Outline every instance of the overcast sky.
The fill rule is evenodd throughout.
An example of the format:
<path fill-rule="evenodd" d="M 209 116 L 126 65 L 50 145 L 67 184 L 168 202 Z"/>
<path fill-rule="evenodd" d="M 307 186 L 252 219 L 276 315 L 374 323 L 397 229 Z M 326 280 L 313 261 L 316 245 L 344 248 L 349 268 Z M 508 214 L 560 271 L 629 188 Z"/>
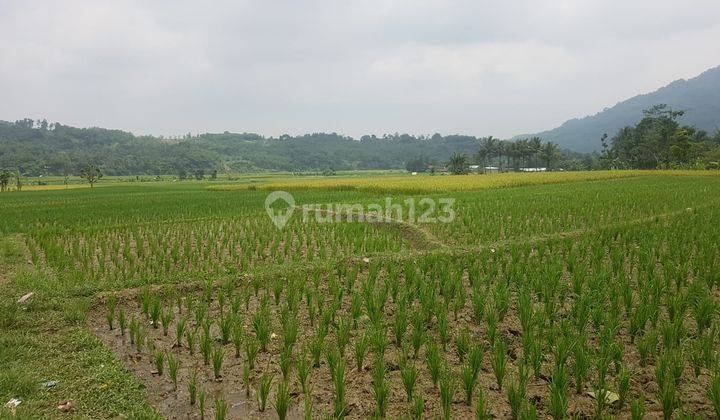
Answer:
<path fill-rule="evenodd" d="M 139 134 L 175 135 L 189 132 L 246 131 L 268 135 L 335 132 L 353 136 L 399 132 L 509 136 L 552 128 L 569 118 L 592 114 L 631 96 L 653 90 L 679 78 L 690 78 L 720 63 L 720 0 L 648 0 L 378 1 L 260 1 L 81 1 L 0 0 L 0 119 L 41 118 L 78 126 L 97 126 L 129 130 Z"/>

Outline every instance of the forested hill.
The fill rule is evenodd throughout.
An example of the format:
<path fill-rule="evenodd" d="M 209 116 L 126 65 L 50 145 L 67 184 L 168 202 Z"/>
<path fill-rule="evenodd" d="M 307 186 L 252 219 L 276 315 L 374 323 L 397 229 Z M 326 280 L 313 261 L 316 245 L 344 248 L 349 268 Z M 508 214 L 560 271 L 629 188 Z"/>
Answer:
<path fill-rule="evenodd" d="M 516 138 L 537 136 L 546 141 L 553 141 L 561 147 L 580 152 L 590 152 L 601 148 L 600 138 L 606 132 L 611 138 L 623 127 L 636 125 L 643 117 L 643 110 L 648 109 L 657 104 L 666 104 L 677 110 L 685 110 L 685 115 L 679 120 L 683 124 L 690 125 L 713 134 L 720 126 L 720 66 L 711 69 L 694 78 L 687 80 L 678 80 L 654 92 L 633 97 L 599 113 L 583 118 L 569 120 L 557 128 L 532 135 L 521 135 Z"/>
<path fill-rule="evenodd" d="M 470 136 L 449 136 L 415 137 L 407 135 L 365 136 L 359 140 L 335 134 L 318 133 L 295 137 L 266 138 L 255 134 L 204 134 L 172 140 L 147 136 L 136 136 L 128 132 L 96 128 L 78 128 L 27 119 L 14 122 L 0 122 L 0 168 L 17 168 L 24 174 L 32 176 L 42 174 L 54 175 L 73 174 L 88 163 L 100 166 L 106 175 L 149 174 L 174 174 L 184 171 L 258 171 L 268 170 L 291 171 L 311 171 L 365 169 L 403 169 L 408 160 L 419 157 L 438 162 L 446 162 L 454 153 L 477 154 L 480 139 Z"/>

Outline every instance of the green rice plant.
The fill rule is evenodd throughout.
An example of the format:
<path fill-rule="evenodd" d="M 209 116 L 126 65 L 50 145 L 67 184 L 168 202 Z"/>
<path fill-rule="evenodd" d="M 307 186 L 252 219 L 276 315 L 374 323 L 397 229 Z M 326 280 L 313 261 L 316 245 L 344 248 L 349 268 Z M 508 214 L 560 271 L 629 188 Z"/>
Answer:
<path fill-rule="evenodd" d="M 356 362 L 356 367 L 358 372 L 362 371 L 365 357 L 369 343 L 368 335 L 366 334 L 359 335 L 354 344 L 354 354 Z"/>
<path fill-rule="evenodd" d="M 557 367 L 552 376 L 550 388 L 550 403 L 549 410 L 554 419 L 563 419 L 567 417 L 568 401 L 567 392 L 569 383 L 567 374 L 565 369 L 562 365 Z"/>
<path fill-rule="evenodd" d="M 715 365 L 716 354 L 715 353 L 715 339 L 717 335 L 717 331 L 716 326 L 713 326 L 708 333 L 698 338 L 698 346 L 700 350 L 701 356 L 702 361 L 705 368 L 709 369 Z"/>
<path fill-rule="evenodd" d="M 715 372 L 715 373 L 706 391 L 706 395 L 712 404 L 716 417 L 720 419 L 720 370 Z"/>
<path fill-rule="evenodd" d="M 406 307 L 403 305 L 399 305 L 396 310 L 394 318 L 393 326 L 393 332 L 396 346 L 401 348 L 402 340 L 407 329 L 407 316 Z"/>
<path fill-rule="evenodd" d="M 314 326 L 315 324 L 315 320 L 317 317 L 317 308 L 313 303 L 312 297 L 313 295 L 309 288 L 308 289 L 306 297 L 307 306 L 307 310 L 310 322 L 310 326 Z"/>
<path fill-rule="evenodd" d="M 113 326 L 114 321 L 117 303 L 117 298 L 111 295 L 108 298 L 106 303 L 107 309 L 106 319 L 110 330 L 113 330 L 114 324 Z"/>
<path fill-rule="evenodd" d="M 473 317 L 477 325 L 479 325 L 483 322 L 485 313 L 485 306 L 486 298 L 479 285 L 477 287 L 473 286 L 473 291 L 471 295 L 471 301 L 473 313 Z"/>
<path fill-rule="evenodd" d="M 286 381 L 288 380 L 291 371 L 292 365 L 292 347 L 285 347 L 280 351 L 279 363 L 280 369 L 283 376 L 283 380 Z"/>
<path fill-rule="evenodd" d="M 171 308 L 167 310 L 162 312 L 161 317 L 161 322 L 163 330 L 163 335 L 166 336 L 168 335 L 169 327 L 172 322 L 174 318 L 174 315 Z"/>
<path fill-rule="evenodd" d="M 147 317 L 149 313 L 152 300 L 152 294 L 147 286 L 142 288 L 138 295 L 139 306 L 141 310 L 141 313 Z"/>
<path fill-rule="evenodd" d="M 337 346 L 339 351 L 341 355 L 345 355 L 345 349 L 350 340 L 350 334 L 352 326 L 352 320 L 349 318 L 343 317 L 339 319 L 339 321 L 336 330 L 336 336 Z"/>
<path fill-rule="evenodd" d="M 457 282 L 457 290 L 454 298 L 452 301 L 452 305 L 454 316 L 454 318 L 457 322 L 459 312 L 464 308 L 467 300 L 466 292 L 462 284 L 462 280 L 459 276 L 455 281 Z"/>
<path fill-rule="evenodd" d="M 207 306 L 203 303 L 199 303 L 195 308 L 194 312 L 195 320 L 196 325 L 200 325 L 203 324 L 206 319 L 208 315 L 207 315 L 209 310 Z"/>
<path fill-rule="evenodd" d="M 193 371 L 193 374 L 192 374 L 188 383 L 188 387 L 189 399 L 190 405 L 195 405 L 197 396 L 197 371 Z"/>
<path fill-rule="evenodd" d="M 464 365 L 461 371 L 460 375 L 463 385 L 465 393 L 466 401 L 467 406 L 471 405 L 473 393 L 476 382 L 476 377 L 473 371 L 472 365 L 471 367 L 469 363 Z"/>
<path fill-rule="evenodd" d="M 136 350 L 139 354 L 141 352 L 145 344 L 146 338 L 148 333 L 147 332 L 143 327 L 138 327 L 136 331 L 135 338 L 135 344 Z"/>
<path fill-rule="evenodd" d="M 296 365 L 296 369 L 298 378 L 303 394 L 306 394 L 308 389 L 308 379 L 311 367 L 309 362 L 305 353 L 303 352 L 298 358 Z"/>
<path fill-rule="evenodd" d="M 246 362 L 250 369 L 254 369 L 256 360 L 259 350 L 259 346 L 256 339 L 252 338 L 253 337 L 248 337 L 244 342 L 244 347 L 246 358 Z"/>
<path fill-rule="evenodd" d="M 417 369 L 414 364 L 408 363 L 407 362 L 401 367 L 400 374 L 407 396 L 408 402 L 412 401 L 414 388 L 417 380 L 418 373 Z"/>
<path fill-rule="evenodd" d="M 233 346 L 235 350 L 235 358 L 239 358 L 241 353 L 242 346 L 244 337 L 244 331 L 241 321 L 240 323 L 237 319 L 232 328 L 231 339 Z"/>
<path fill-rule="evenodd" d="M 298 322 L 294 317 L 283 324 L 283 332 L 282 336 L 283 340 L 283 348 L 292 350 L 294 346 L 297 341 L 298 333 Z"/>
<path fill-rule="evenodd" d="M 223 345 L 230 343 L 232 331 L 235 324 L 235 319 L 230 315 L 225 315 L 227 316 L 222 316 L 218 325 L 220 334 L 220 340 Z"/>
<path fill-rule="evenodd" d="M 502 321 L 507 313 L 509 309 L 510 299 L 510 293 L 507 281 L 498 281 L 493 292 L 493 297 L 494 307 L 497 312 L 498 320 Z"/>
<path fill-rule="evenodd" d="M 532 334 L 533 307 L 531 297 L 529 291 L 523 290 L 519 293 L 518 302 L 518 318 L 519 316 L 523 336 Z"/>
<path fill-rule="evenodd" d="M 181 364 L 179 359 L 171 354 L 168 354 L 167 358 L 168 366 L 168 371 L 170 378 L 173 383 L 173 388 L 176 392 L 177 390 L 178 372 Z"/>
<path fill-rule="evenodd" d="M 660 327 L 663 344 L 664 349 L 674 349 L 679 348 L 682 341 L 686 333 L 682 317 L 679 317 L 672 321 L 665 323 Z"/>
<path fill-rule="evenodd" d="M 386 413 L 390 389 L 385 379 L 387 373 L 386 364 L 381 356 L 377 356 L 375 361 L 371 370 L 372 384 L 372 389 L 376 402 L 375 416 L 379 418 L 384 418 Z"/>
<path fill-rule="evenodd" d="M 242 306 L 243 300 L 242 302 L 242 297 L 237 295 L 232 298 L 231 305 L 231 312 L 233 316 L 238 316 L 240 312 L 240 310 Z"/>
<path fill-rule="evenodd" d="M 153 299 L 150 307 L 149 314 L 153 328 L 156 329 L 159 327 L 162 310 L 162 303 L 160 299 Z"/>
<path fill-rule="evenodd" d="M 197 337 L 197 331 L 191 328 L 187 328 L 185 332 L 185 334 L 186 344 L 190 354 L 193 355 L 195 350 L 195 344 Z"/>
<path fill-rule="evenodd" d="M 573 374 L 575 385 L 575 390 L 577 394 L 581 394 L 582 390 L 584 389 L 584 385 L 587 379 L 590 363 L 586 342 L 583 336 L 576 344 L 573 348 Z"/>
<path fill-rule="evenodd" d="M 187 322 L 187 318 L 182 317 L 184 318 L 180 318 L 176 324 L 175 328 L 176 336 L 176 346 L 178 347 L 182 347 L 182 341 L 185 334 L 185 331 Z"/>
<path fill-rule="evenodd" d="M 312 365 L 316 368 L 320 366 L 320 360 L 324 347 L 325 347 L 324 338 L 321 333 L 316 333 L 309 343 L 308 348 L 310 352 L 313 363 Z"/>
<path fill-rule="evenodd" d="M 370 333 L 370 345 L 372 349 L 374 354 L 379 357 L 382 357 L 385 353 L 388 344 L 387 339 L 387 332 L 383 326 L 378 325 L 373 327 Z"/>
<path fill-rule="evenodd" d="M 201 390 L 198 394 L 198 406 L 200 413 L 201 420 L 205 420 L 206 394 L 205 390 Z"/>
<path fill-rule="evenodd" d="M 496 340 L 497 336 L 498 315 L 496 310 L 490 307 L 490 310 L 486 311 L 486 327 L 488 339 L 490 344 L 494 344 Z"/>
<path fill-rule="evenodd" d="M 277 413 L 280 420 L 284 420 L 286 419 L 291 400 L 288 383 L 286 381 L 282 381 L 278 384 L 275 396 L 275 403 L 274 405 Z"/>
<path fill-rule="evenodd" d="M 125 336 L 126 330 L 126 316 L 124 311 L 120 309 L 118 316 L 118 323 L 121 334 L 121 336 Z"/>
<path fill-rule="evenodd" d="M 267 401 L 270 391 L 273 379 L 273 375 L 266 371 L 261 377 L 258 387 L 258 391 L 257 391 L 259 407 L 258 408 L 260 412 L 264 412 L 266 408 Z"/>
<path fill-rule="evenodd" d="M 700 336 L 704 333 L 706 329 L 710 327 L 714 316 L 718 311 L 718 305 L 706 288 L 699 293 L 692 307 L 693 316 L 696 322 L 697 329 Z"/>
<path fill-rule="evenodd" d="M 544 357 L 544 352 L 543 341 L 536 336 L 531 342 L 529 350 L 528 361 L 533 370 L 534 377 L 539 378 L 541 374 L 542 364 Z"/>
<path fill-rule="evenodd" d="M 467 327 L 464 327 L 458 335 L 455 342 L 457 355 L 461 363 L 465 360 L 465 357 L 469 350 L 471 338 L 470 337 L 470 333 Z"/>
<path fill-rule="evenodd" d="M 194 301 L 193 297 L 190 295 L 186 295 L 184 301 L 185 306 L 187 314 L 189 315 L 194 309 L 195 308 Z"/>
<path fill-rule="evenodd" d="M 247 363 L 243 365 L 243 381 L 245 385 L 246 397 L 250 397 L 251 377 L 252 369 L 249 364 L 248 365 Z"/>
<path fill-rule="evenodd" d="M 632 420 L 641 420 L 645 418 L 646 412 L 645 401 L 643 395 L 638 398 L 633 400 L 630 405 L 630 412 Z"/>
<path fill-rule="evenodd" d="M 640 365 L 644 367 L 645 366 L 654 359 L 657 351 L 658 341 L 658 336 L 657 331 L 653 330 L 645 333 L 645 335 L 637 342 L 636 347 L 640 357 Z"/>
<path fill-rule="evenodd" d="M 271 330 L 271 316 L 267 304 L 263 304 L 259 310 L 254 315 L 252 319 L 252 326 L 255 332 L 256 337 L 260 344 L 261 351 L 265 352 L 269 341 Z"/>
<path fill-rule="evenodd" d="M 203 284 L 203 288 L 202 299 L 204 303 L 208 304 L 210 303 L 212 299 L 213 289 L 213 283 L 211 279 L 206 279 Z"/>
<path fill-rule="evenodd" d="M 496 379 L 496 381 L 499 390 L 502 390 L 502 386 L 506 371 L 507 359 L 506 360 L 507 352 L 507 344 L 505 344 L 504 340 L 500 339 L 495 341 L 491 355 L 491 366 Z"/>
<path fill-rule="evenodd" d="M 486 405 L 486 399 L 485 394 L 482 388 L 479 388 L 477 394 L 475 409 L 475 416 L 476 420 L 490 420 L 492 417 Z"/>
<path fill-rule="evenodd" d="M 474 379 L 477 379 L 480 371 L 485 350 L 484 346 L 480 344 L 475 344 L 477 345 L 472 346 L 468 354 L 468 363 L 472 371 Z"/>
<path fill-rule="evenodd" d="M 629 392 L 630 386 L 630 379 L 631 375 L 629 369 L 623 365 L 617 377 L 617 384 L 619 400 L 619 405 L 620 407 L 624 406 L 627 397 Z"/>
<path fill-rule="evenodd" d="M 413 358 L 417 360 L 419 350 L 424 343 L 426 338 L 425 325 L 423 317 L 421 311 L 417 311 L 413 313 L 412 322 L 412 333 L 411 338 L 413 350 Z"/>
<path fill-rule="evenodd" d="M 158 375 L 161 376 L 163 375 L 164 367 L 165 354 L 164 352 L 160 350 L 156 350 L 153 355 L 153 364 Z"/>
<path fill-rule="evenodd" d="M 657 396 L 662 409 L 664 419 L 667 420 L 671 419 L 674 411 L 679 407 L 680 403 L 676 386 L 672 380 L 668 380 L 659 385 Z"/>
<path fill-rule="evenodd" d="M 425 405 L 425 401 L 421 395 L 415 395 L 410 409 L 411 413 L 412 420 L 419 420 L 423 418 L 423 416 Z"/>
<path fill-rule="evenodd" d="M 634 342 L 637 335 L 644 331 L 648 318 L 648 313 L 647 309 L 645 305 L 639 304 L 632 313 L 630 317 L 628 330 L 631 338 L 631 341 Z"/>
<path fill-rule="evenodd" d="M 511 417 L 514 419 L 521 418 L 527 402 L 526 395 L 527 397 L 527 375 L 522 363 L 519 367 L 519 371 L 517 381 L 512 381 L 507 387 L 506 392 L 511 410 Z"/>
<path fill-rule="evenodd" d="M 434 388 L 437 388 L 439 378 L 441 371 L 442 364 L 442 360 L 438 346 L 432 341 L 426 346 L 426 360 L 427 368 L 431 378 Z"/>
<path fill-rule="evenodd" d="M 358 293 L 351 294 L 350 308 L 350 312 L 353 322 L 353 326 L 357 328 L 357 321 L 362 313 L 362 306 L 363 302 L 362 299 L 362 295 Z"/>
<path fill-rule="evenodd" d="M 213 347 L 213 341 L 209 334 L 204 333 L 200 341 L 199 346 L 203 361 L 203 365 L 210 365 L 210 359 L 212 355 Z"/>
<path fill-rule="evenodd" d="M 280 297 L 281 297 L 284 286 L 285 279 L 279 278 L 278 278 L 273 282 L 272 289 L 273 289 L 274 301 L 276 306 L 280 304 Z"/>
<path fill-rule="evenodd" d="M 450 339 L 448 320 L 446 310 L 442 306 L 436 311 L 438 337 L 443 350 L 444 352 Z"/>
<path fill-rule="evenodd" d="M 225 354 L 224 349 L 220 346 L 216 346 L 212 352 L 212 364 L 214 377 L 217 381 L 221 376 L 222 367 Z"/>
<path fill-rule="evenodd" d="M 332 348 L 327 350 L 325 354 L 326 356 L 326 361 L 331 377 L 334 375 L 334 370 L 338 363 L 341 358 L 341 356 L 337 348 Z"/>
<path fill-rule="evenodd" d="M 227 415 L 229 406 L 225 399 L 224 395 L 221 393 L 216 396 L 214 401 L 215 411 L 215 420 L 224 420 Z"/>
<path fill-rule="evenodd" d="M 560 337 L 556 339 L 553 348 L 553 356 L 555 364 L 555 369 L 564 368 L 567 360 L 570 356 L 573 345 L 570 339 L 560 333 Z"/>
<path fill-rule="evenodd" d="M 456 388 L 456 382 L 452 373 L 448 371 L 443 373 L 439 382 L 440 395 L 443 417 L 446 420 L 450 419 L 452 414 L 452 404 Z"/>
<path fill-rule="evenodd" d="M 213 323 L 212 319 L 210 317 L 206 317 L 208 318 L 205 318 L 200 326 L 204 335 L 208 336 L 212 338 L 211 334 L 211 330 Z"/>
<path fill-rule="evenodd" d="M 303 418 L 305 420 L 313 420 L 313 407 L 311 393 L 309 392 L 304 394 L 303 401 L 304 401 Z"/>
<path fill-rule="evenodd" d="M 344 418 L 347 413 L 346 388 L 346 378 L 345 371 L 346 367 L 344 359 L 340 358 L 332 370 L 333 395 L 332 400 L 333 409 L 335 418 Z"/>

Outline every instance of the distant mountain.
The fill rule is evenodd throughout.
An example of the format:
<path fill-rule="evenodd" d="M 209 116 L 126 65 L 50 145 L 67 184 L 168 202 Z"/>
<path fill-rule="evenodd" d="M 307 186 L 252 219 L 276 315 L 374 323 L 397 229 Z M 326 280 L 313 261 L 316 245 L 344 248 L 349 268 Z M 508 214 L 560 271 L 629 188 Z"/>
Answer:
<path fill-rule="evenodd" d="M 679 121 L 683 124 L 692 125 L 711 134 L 720 128 L 720 66 L 708 70 L 694 78 L 687 80 L 678 80 L 654 92 L 636 96 L 594 115 L 578 119 L 571 119 L 557 128 L 539 133 L 518 136 L 514 139 L 536 136 L 540 137 L 545 141 L 552 141 L 564 148 L 580 152 L 589 152 L 600 149 L 600 138 L 606 132 L 611 138 L 623 127 L 634 125 L 643 118 L 642 111 L 656 104 L 667 104 L 674 109 L 687 111 L 685 116 Z"/>

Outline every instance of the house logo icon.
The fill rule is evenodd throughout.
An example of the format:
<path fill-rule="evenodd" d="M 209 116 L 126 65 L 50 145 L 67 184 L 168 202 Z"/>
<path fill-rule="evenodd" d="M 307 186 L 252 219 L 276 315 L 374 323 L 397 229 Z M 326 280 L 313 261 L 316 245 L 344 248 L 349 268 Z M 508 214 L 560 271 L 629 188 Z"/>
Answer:
<path fill-rule="evenodd" d="M 268 215 L 278 229 L 282 230 L 291 217 L 295 208 L 295 202 L 294 198 L 290 193 L 283 191 L 274 191 L 267 196 L 265 200 L 265 208 Z"/>

